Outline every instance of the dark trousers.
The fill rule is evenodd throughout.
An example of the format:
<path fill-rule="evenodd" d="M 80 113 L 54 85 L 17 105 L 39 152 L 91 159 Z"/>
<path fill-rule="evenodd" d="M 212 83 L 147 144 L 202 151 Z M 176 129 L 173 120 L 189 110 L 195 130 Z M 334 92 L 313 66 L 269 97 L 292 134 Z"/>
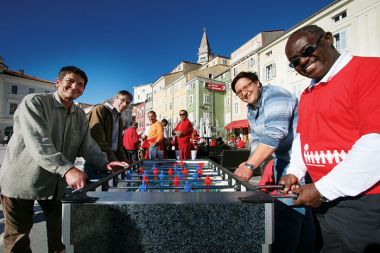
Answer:
<path fill-rule="evenodd" d="M 127 150 L 124 152 L 126 153 L 127 161 L 130 165 L 131 164 L 136 163 L 138 160 L 138 151 L 136 150 Z M 125 179 L 125 172 L 124 172 L 122 173 L 121 174 L 121 179 Z M 138 169 L 138 165 L 136 165 L 132 168 L 134 169 Z"/>
<path fill-rule="evenodd" d="M 3 240 L 5 253 L 27 253 L 31 252 L 29 235 L 33 225 L 34 205 L 34 200 L 28 200 L 11 198 L 1 195 L 3 209 L 5 220 L 5 227 Z M 43 211 L 45 216 L 48 241 L 48 252 L 59 252 L 66 248 L 61 241 L 62 227 L 62 205 L 60 201 L 54 198 L 53 200 L 37 200 Z"/>
<path fill-rule="evenodd" d="M 90 180 L 98 180 L 103 178 L 109 175 L 110 172 L 106 171 L 107 170 L 102 170 L 95 166 L 89 163 L 85 163 L 84 166 L 84 171 L 86 172 L 88 181 L 87 183 L 90 184 L 93 182 Z M 107 181 L 102 184 L 101 189 L 103 191 L 108 191 L 109 189 L 109 182 Z M 116 179 L 113 179 L 113 186 L 116 186 L 117 184 L 117 183 Z"/>
<path fill-rule="evenodd" d="M 355 197 L 349 197 L 326 203 L 316 210 L 316 216 L 319 222 L 323 239 L 323 245 L 321 253 L 376 253 L 380 252 L 380 194 L 374 195 L 367 195 Z"/>
<path fill-rule="evenodd" d="M 311 209 L 306 207 L 299 207 L 293 206 L 293 199 L 283 199 L 274 201 L 275 236 L 272 248 L 272 253 L 313 253 L 315 248 L 315 229 L 313 217 Z M 289 162 L 279 159 L 274 158 L 274 174 L 276 184 L 285 174 Z"/>
<path fill-rule="evenodd" d="M 275 231 L 274 241 L 272 247 L 272 253 L 313 253 L 315 246 L 315 230 L 314 223 L 311 210 L 307 207 L 304 211 L 304 213 L 300 212 L 288 205 L 280 201 L 276 200 L 274 203 L 274 207 Z"/>

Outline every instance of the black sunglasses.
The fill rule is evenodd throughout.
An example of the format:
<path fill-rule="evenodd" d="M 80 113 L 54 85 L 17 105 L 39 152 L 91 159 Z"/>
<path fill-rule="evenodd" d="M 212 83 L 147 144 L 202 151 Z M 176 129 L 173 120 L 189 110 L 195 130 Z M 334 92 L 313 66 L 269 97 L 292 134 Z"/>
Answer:
<path fill-rule="evenodd" d="M 186 116 L 186 114 L 178 114 L 181 116 Z"/>
<path fill-rule="evenodd" d="M 290 60 L 289 67 L 294 68 L 295 68 L 299 65 L 301 56 L 302 57 L 310 57 L 317 48 L 320 42 L 324 35 L 323 33 L 318 39 L 315 44 L 309 45 L 308 45 L 300 52 L 298 56 L 295 57 Z"/>

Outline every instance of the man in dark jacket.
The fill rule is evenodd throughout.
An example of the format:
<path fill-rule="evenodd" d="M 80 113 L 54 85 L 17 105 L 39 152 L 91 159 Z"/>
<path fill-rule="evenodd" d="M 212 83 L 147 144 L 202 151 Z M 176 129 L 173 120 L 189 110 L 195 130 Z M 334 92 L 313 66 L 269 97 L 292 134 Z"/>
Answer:
<path fill-rule="evenodd" d="M 109 161 L 126 161 L 126 156 L 122 146 L 123 136 L 122 138 L 123 124 L 121 115 L 127 108 L 133 98 L 130 92 L 122 90 L 117 93 L 113 99 L 113 103 L 111 104 L 107 102 L 94 106 L 88 114 L 89 126 L 91 130 L 91 135 L 98 144 L 103 152 L 105 152 Z M 98 179 L 107 175 L 102 171 L 93 171 L 90 164 L 86 163 L 85 166 L 85 171 L 87 172 L 89 179 Z M 102 187 L 103 192 L 108 190 L 108 185 L 106 182 Z M 116 180 L 114 180 L 114 185 L 116 184 Z"/>

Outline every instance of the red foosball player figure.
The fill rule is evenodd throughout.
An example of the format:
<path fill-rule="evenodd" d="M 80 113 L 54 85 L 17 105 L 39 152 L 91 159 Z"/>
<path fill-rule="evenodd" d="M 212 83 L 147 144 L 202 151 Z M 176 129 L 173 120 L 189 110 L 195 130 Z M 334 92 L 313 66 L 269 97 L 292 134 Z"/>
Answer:
<path fill-rule="evenodd" d="M 202 168 L 200 165 L 197 171 L 198 177 L 200 178 L 202 176 L 203 172 Z"/>
<path fill-rule="evenodd" d="M 204 181 L 204 182 L 206 186 L 210 186 L 212 181 L 210 177 L 208 176 L 210 175 L 207 175 Z"/>
<path fill-rule="evenodd" d="M 173 180 L 173 186 L 178 187 L 180 182 L 180 180 L 178 176 L 179 175 L 176 175 Z M 178 192 L 178 189 L 175 189 L 175 192 Z"/>
<path fill-rule="evenodd" d="M 179 175 L 176 175 L 173 180 L 173 186 L 174 186 L 178 187 L 179 185 L 180 180 L 178 176 Z"/>
<path fill-rule="evenodd" d="M 157 176 L 159 172 L 158 168 L 156 166 L 153 171 L 153 174 Z"/>
<path fill-rule="evenodd" d="M 173 174 L 174 173 L 172 168 L 170 167 L 167 172 L 170 178 L 172 176 Z"/>
<path fill-rule="evenodd" d="M 140 167 L 138 173 L 140 175 L 144 173 L 143 167 Z"/>
<path fill-rule="evenodd" d="M 205 186 L 211 186 L 211 181 L 212 183 L 211 177 L 210 179 L 209 175 L 207 175 L 204 181 Z M 209 192 L 209 189 L 206 189 L 206 192 Z"/>
<path fill-rule="evenodd" d="M 184 163 L 182 159 L 180 162 L 180 166 L 183 167 L 184 165 Z"/>
<path fill-rule="evenodd" d="M 186 167 L 184 167 L 183 171 L 182 169 L 182 173 L 185 177 L 185 174 L 187 176 L 188 175 L 188 171 Z"/>
<path fill-rule="evenodd" d="M 148 185 L 148 181 L 149 181 L 147 176 L 145 174 L 143 177 L 143 182 L 147 185 Z"/>

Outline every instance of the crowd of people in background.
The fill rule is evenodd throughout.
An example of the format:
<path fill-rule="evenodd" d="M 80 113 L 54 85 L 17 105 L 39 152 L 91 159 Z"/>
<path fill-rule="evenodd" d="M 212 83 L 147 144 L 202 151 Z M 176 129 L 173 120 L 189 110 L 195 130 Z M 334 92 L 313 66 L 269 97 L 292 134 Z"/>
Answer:
<path fill-rule="evenodd" d="M 169 158 L 182 160 L 191 159 L 191 150 L 197 150 L 201 147 L 205 147 L 208 145 L 211 147 L 225 147 L 227 144 L 229 148 L 241 149 L 247 147 L 246 143 L 239 137 L 235 138 L 233 134 L 231 139 L 225 142 L 222 137 L 212 137 L 208 143 L 207 139 L 199 136 L 198 132 L 188 118 L 188 114 L 186 110 L 182 110 L 178 113 L 181 119 L 175 127 L 170 133 L 168 121 L 166 119 L 158 120 L 155 111 L 149 111 L 148 114 L 149 122 L 146 126 L 143 132 L 137 134 L 138 122 L 131 122 L 128 128 L 125 129 L 123 135 L 123 148 L 126 153 L 127 161 L 130 163 L 134 163 L 138 160 L 149 159 L 165 159 Z"/>

